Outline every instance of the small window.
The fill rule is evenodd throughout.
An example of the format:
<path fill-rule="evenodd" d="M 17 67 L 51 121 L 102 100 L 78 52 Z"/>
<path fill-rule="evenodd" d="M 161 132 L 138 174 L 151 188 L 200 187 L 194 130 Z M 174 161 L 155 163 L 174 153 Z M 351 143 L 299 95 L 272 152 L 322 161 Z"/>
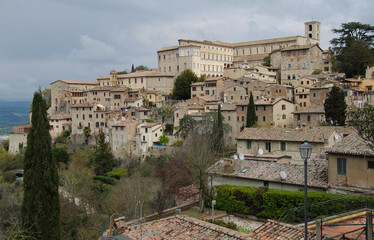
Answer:
<path fill-rule="evenodd" d="M 282 105 L 282 110 L 286 110 L 286 105 Z"/>
<path fill-rule="evenodd" d="M 368 169 L 374 169 L 374 161 L 368 161 Z"/>
<path fill-rule="evenodd" d="M 271 152 L 271 142 L 267 142 L 265 143 L 266 145 L 266 150 L 267 152 Z"/>
<path fill-rule="evenodd" d="M 280 149 L 281 151 L 285 151 L 286 149 L 286 142 L 280 142 Z"/>
<path fill-rule="evenodd" d="M 251 141 L 247 140 L 246 143 L 247 141 L 247 149 L 251 149 Z"/>
<path fill-rule="evenodd" d="M 338 158 L 337 161 L 337 171 L 338 175 L 346 175 L 346 159 L 342 158 Z"/>
<path fill-rule="evenodd" d="M 286 115 L 284 113 L 282 116 L 282 119 L 286 119 Z"/>

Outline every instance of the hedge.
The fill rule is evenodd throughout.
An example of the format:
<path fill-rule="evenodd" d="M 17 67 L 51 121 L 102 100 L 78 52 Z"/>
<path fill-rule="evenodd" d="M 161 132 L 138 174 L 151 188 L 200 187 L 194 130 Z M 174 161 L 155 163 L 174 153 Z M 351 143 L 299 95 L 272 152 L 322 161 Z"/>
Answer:
<path fill-rule="evenodd" d="M 286 190 L 270 189 L 263 187 L 252 187 L 225 185 L 219 185 L 214 187 L 217 194 L 215 197 L 216 201 L 215 208 L 226 211 L 230 213 L 236 213 L 252 215 L 267 219 L 278 219 L 285 211 L 296 207 L 300 207 L 304 206 L 304 191 L 290 191 Z M 333 204 L 314 205 L 308 209 L 310 219 L 336 214 L 366 206 L 363 202 L 365 198 L 361 196 L 353 196 L 336 194 L 332 194 L 320 192 L 308 192 L 308 205 L 341 198 L 349 196 L 350 197 L 339 200 L 335 200 Z M 294 212 L 292 211 L 288 212 L 290 216 L 284 216 L 286 221 L 299 222 L 303 220 L 304 214 L 304 209 L 301 208 Z M 209 196 L 205 201 L 210 208 L 212 196 Z M 374 198 L 368 198 L 369 205 L 374 205 Z"/>

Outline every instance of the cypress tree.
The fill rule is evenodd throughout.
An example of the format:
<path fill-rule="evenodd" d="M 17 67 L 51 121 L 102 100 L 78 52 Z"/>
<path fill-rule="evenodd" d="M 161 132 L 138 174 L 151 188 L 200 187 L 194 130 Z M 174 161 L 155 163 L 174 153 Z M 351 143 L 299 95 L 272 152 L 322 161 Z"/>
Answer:
<path fill-rule="evenodd" d="M 27 146 L 24 161 L 24 175 L 23 179 L 24 187 L 24 197 L 22 207 L 22 226 L 24 230 L 37 239 L 60 239 L 60 210 L 58 190 L 59 180 L 56 160 L 53 158 L 51 150 L 51 138 L 49 132 L 49 122 L 46 110 L 46 103 L 40 90 L 34 94 L 32 105 L 32 125 L 27 138 Z"/>
<path fill-rule="evenodd" d="M 131 72 L 135 72 L 135 68 L 133 63 L 132 65 Z"/>
<path fill-rule="evenodd" d="M 250 96 L 250 98 L 249 103 L 247 109 L 247 116 L 246 127 L 251 127 L 257 122 L 258 118 L 256 114 L 254 102 L 253 96 L 251 91 Z"/>
<path fill-rule="evenodd" d="M 224 143 L 224 138 L 223 121 L 223 117 L 221 111 L 221 106 L 222 105 L 218 104 L 218 108 L 217 117 L 214 124 L 213 129 L 213 140 L 214 144 L 213 147 L 216 151 L 218 155 L 221 155 L 223 151 Z"/>

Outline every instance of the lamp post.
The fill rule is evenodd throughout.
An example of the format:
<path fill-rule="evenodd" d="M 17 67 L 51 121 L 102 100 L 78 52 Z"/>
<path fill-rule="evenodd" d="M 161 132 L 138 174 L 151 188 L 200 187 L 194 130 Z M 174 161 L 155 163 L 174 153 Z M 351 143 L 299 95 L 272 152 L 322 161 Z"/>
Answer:
<path fill-rule="evenodd" d="M 305 235 L 304 240 L 307 240 L 308 230 L 308 223 L 307 206 L 308 202 L 307 201 L 307 163 L 308 159 L 310 159 L 312 151 L 312 145 L 307 142 L 307 140 L 305 140 L 300 146 L 300 153 L 301 157 L 304 161 L 304 219 Z"/>

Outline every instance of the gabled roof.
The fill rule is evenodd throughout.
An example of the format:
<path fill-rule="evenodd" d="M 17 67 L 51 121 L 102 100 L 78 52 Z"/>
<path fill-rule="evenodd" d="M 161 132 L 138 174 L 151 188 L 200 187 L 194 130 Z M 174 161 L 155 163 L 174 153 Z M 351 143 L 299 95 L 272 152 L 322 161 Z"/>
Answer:
<path fill-rule="evenodd" d="M 293 103 L 293 102 L 283 97 L 277 97 L 273 99 L 268 99 L 266 98 L 257 100 L 254 104 L 257 105 L 274 105 L 280 101 L 284 100 L 285 101 L 292 103 Z"/>
<path fill-rule="evenodd" d="M 288 240 L 303 239 L 305 234 L 303 226 L 302 228 L 289 224 L 287 224 L 272 220 L 268 220 L 268 221 L 251 233 L 250 236 L 251 237 L 255 240 L 260 240 L 264 239 L 269 240 Z M 316 238 L 316 234 L 314 231 L 308 230 L 308 240 L 315 240 Z"/>
<path fill-rule="evenodd" d="M 88 81 L 72 80 L 57 80 L 49 84 L 51 85 L 57 82 L 61 82 L 69 84 L 73 84 L 86 85 L 98 85 L 98 82 L 94 81 L 96 82 L 92 81 Z"/>
<path fill-rule="evenodd" d="M 311 45 L 300 45 L 292 46 L 281 49 L 282 52 L 287 51 L 289 51 L 309 49 L 315 46 L 316 46 L 322 51 L 323 51 L 319 46 L 318 44 L 315 44 Z"/>
<path fill-rule="evenodd" d="M 364 140 L 357 132 L 355 132 L 345 137 L 339 142 L 333 145 L 332 147 L 326 148 L 326 152 L 329 153 L 349 155 L 364 156 L 370 156 L 374 157 L 374 150 L 370 148 L 369 144 L 371 144 L 369 142 Z"/>
<path fill-rule="evenodd" d="M 317 127 L 313 128 L 292 129 L 272 128 L 246 128 L 238 135 L 237 140 L 258 140 L 279 141 L 302 142 L 306 139 L 308 142 L 323 143 L 328 138 L 335 132 L 335 128 L 325 127 Z"/>
<path fill-rule="evenodd" d="M 249 236 L 240 232 L 229 229 L 191 217 L 180 215 L 178 215 L 134 226 L 128 228 L 121 234 L 133 239 L 142 239 L 146 240 L 155 239 L 203 239 L 207 240 L 220 239 L 230 240 L 243 239 L 251 239 Z"/>
<path fill-rule="evenodd" d="M 71 119 L 71 115 L 69 114 L 63 113 L 60 113 L 50 116 L 50 120 L 58 120 L 67 119 Z"/>
<path fill-rule="evenodd" d="M 324 106 L 322 105 L 310 105 L 312 106 L 302 109 L 299 110 L 297 111 L 292 112 L 295 114 L 305 113 L 303 114 L 312 113 L 316 113 L 325 114 Z"/>
<path fill-rule="evenodd" d="M 249 179 L 262 181 L 277 182 L 287 184 L 303 186 L 304 182 L 304 165 L 299 165 L 287 163 L 279 163 L 274 161 L 230 159 L 226 161 L 231 161 L 232 171 L 226 171 L 225 168 L 225 160 L 219 161 L 210 168 L 209 173 L 221 176 Z M 327 188 L 328 184 L 327 177 L 327 162 L 323 162 L 320 160 L 309 160 L 308 169 L 308 186 L 322 188 Z M 281 170 L 287 174 L 287 179 L 282 179 L 280 175 Z"/>

